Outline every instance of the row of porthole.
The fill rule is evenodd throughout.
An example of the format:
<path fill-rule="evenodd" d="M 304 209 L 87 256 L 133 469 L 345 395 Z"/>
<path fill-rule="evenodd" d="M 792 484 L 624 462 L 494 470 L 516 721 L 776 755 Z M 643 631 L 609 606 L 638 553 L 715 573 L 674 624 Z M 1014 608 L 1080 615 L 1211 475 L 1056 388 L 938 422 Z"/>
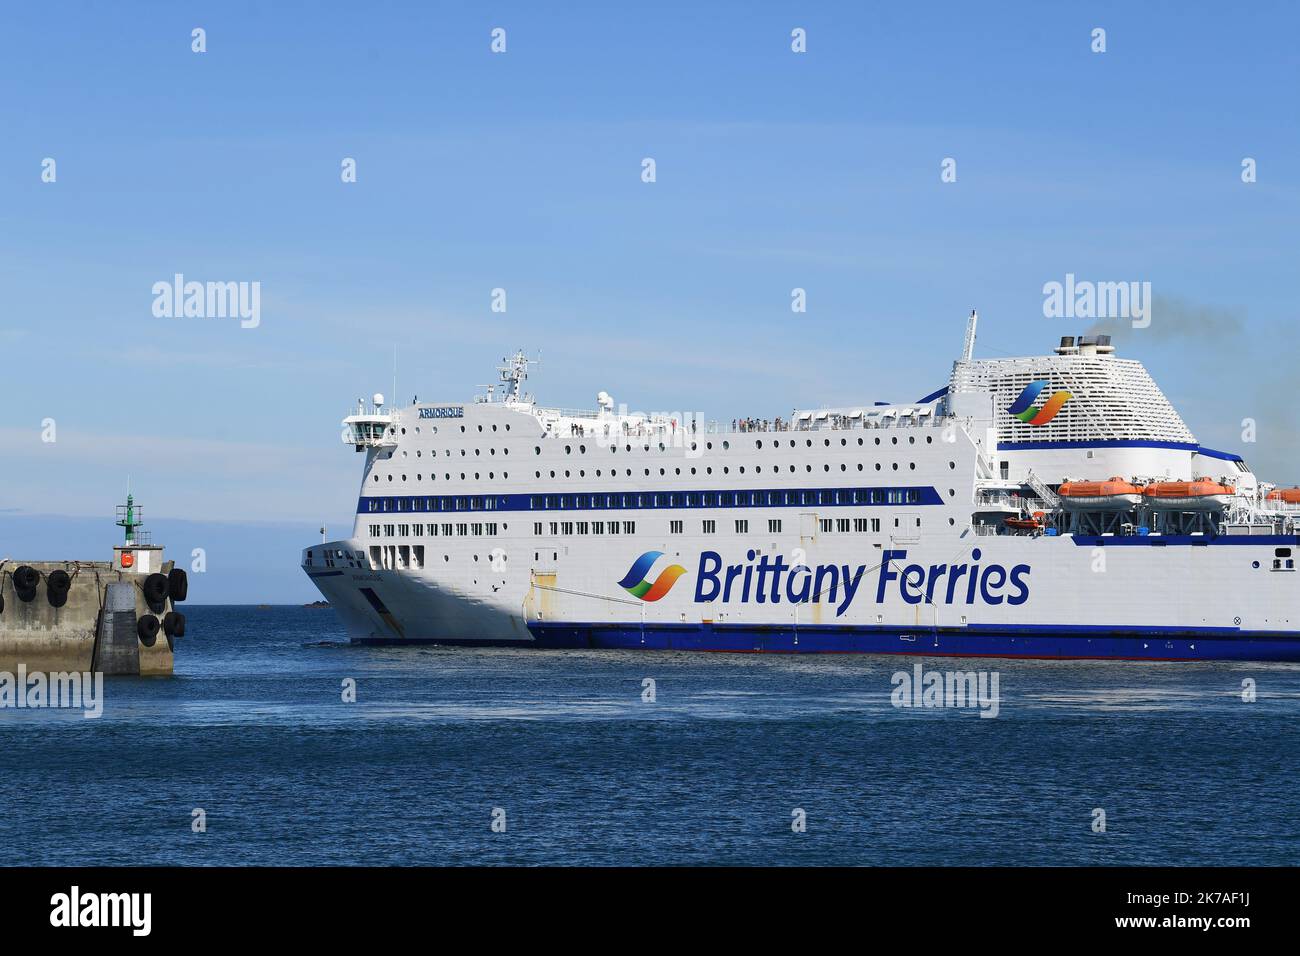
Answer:
<path fill-rule="evenodd" d="M 383 533 L 373 531 L 368 535 L 373 541 L 382 538 L 398 538 L 407 539 L 411 538 L 426 539 L 439 537 L 439 535 L 428 535 L 416 533 L 397 533 L 390 535 Z M 480 537 L 480 534 L 468 535 L 462 535 L 458 534 L 454 537 Z M 501 528 L 503 533 L 508 531 L 508 523 L 502 523 Z M 948 520 L 950 525 L 955 524 L 955 519 L 950 516 Z M 955 490 L 949 489 L 949 496 L 955 495 Z M 430 525 L 435 525 L 440 523 L 436 521 L 426 522 Z M 717 532 L 702 531 L 701 534 L 712 534 Z M 1254 562 L 1252 566 L 1258 568 L 1260 562 Z M 591 536 L 595 537 L 599 536 L 599 533 L 593 532 Z M 852 532 L 855 533 L 880 533 L 878 532 Z M 447 535 L 445 534 L 440 537 L 451 537 L 454 535 Z M 822 532 L 825 533 L 846 533 L 844 532 Z M 381 528 L 381 525 L 374 525 L 374 528 Z M 404 526 L 408 525 L 412 522 L 404 522 Z M 414 522 L 423 526 L 424 522 Z M 453 522 L 441 522 L 449 525 Z M 737 532 L 738 533 L 747 534 L 750 532 Z M 539 536 L 535 531 L 533 537 Z M 833 517 L 825 520 L 835 520 Z M 682 533 L 680 532 L 672 532 L 670 529 L 670 533 Z M 578 535 L 584 534 L 579 531 Z M 897 517 L 894 522 L 898 522 Z M 342 556 L 342 551 L 338 554 Z M 669 519 L 672 520 L 681 520 L 679 519 Z M 773 533 L 769 529 L 769 533 Z M 411 514 L 417 514 L 412 512 Z M 847 518 L 842 520 L 848 520 Z"/>
<path fill-rule="evenodd" d="M 500 556 L 502 562 L 504 563 L 508 561 L 508 556 L 502 553 Z M 451 557 L 447 554 L 444 554 L 444 562 L 449 562 Z M 475 562 L 479 561 L 479 555 L 476 554 L 472 556 Z"/>
<path fill-rule="evenodd" d="M 771 446 L 772 450 L 780 450 L 780 440 L 773 440 Z M 660 452 L 666 451 L 669 447 L 661 441 L 657 447 Z M 578 454 L 585 454 L 587 450 L 586 445 L 578 445 Z M 564 445 L 565 454 L 572 454 L 573 445 Z M 721 443 L 723 450 L 729 450 L 730 442 L 725 440 Z M 651 446 L 647 444 L 638 447 L 645 452 L 651 451 Z M 698 450 L 698 444 L 692 441 L 689 447 L 691 451 Z M 790 449 L 797 447 L 797 442 L 792 439 L 788 441 Z M 840 438 L 841 447 L 847 447 L 848 443 L 847 438 Z M 755 449 L 763 449 L 762 440 L 756 440 Z M 895 445 L 899 444 L 898 436 L 891 436 L 891 442 Z M 908 436 L 908 444 L 916 444 L 915 436 Z M 874 444 L 878 446 L 882 444 L 881 437 L 875 437 Z M 624 444 L 625 452 L 633 451 L 631 444 Z M 824 447 L 831 447 L 831 439 L 824 439 Z M 926 444 L 932 444 L 933 436 L 926 435 Z M 812 448 L 813 444 L 812 439 L 806 439 L 806 447 Z M 706 450 L 713 450 L 713 442 L 709 441 L 706 445 Z M 864 439 L 860 437 L 856 440 L 859 446 L 864 446 Z M 611 453 L 617 453 L 617 445 L 610 445 Z M 535 446 L 535 454 L 540 455 L 542 450 L 540 446 Z"/>
<path fill-rule="evenodd" d="M 780 448 L 780 440 L 773 440 L 771 447 L 775 450 Z M 763 446 L 763 441 L 760 439 L 755 441 L 755 448 L 760 450 Z M 898 436 L 891 436 L 891 442 L 894 446 L 899 444 Z M 908 444 L 916 444 L 916 436 L 908 436 Z M 926 444 L 932 444 L 934 436 L 926 435 Z M 881 438 L 876 436 L 873 443 L 878 446 L 882 444 Z M 840 438 L 841 447 L 848 445 L 847 438 Z M 864 438 L 858 437 L 857 442 L 858 446 L 864 446 Z M 789 447 L 794 448 L 798 444 L 792 438 L 789 442 Z M 824 440 L 824 447 L 830 447 L 831 443 L 829 438 Z M 812 447 L 813 441 L 809 438 L 806 442 L 806 447 Z M 724 442 L 724 447 L 728 444 Z"/>
<path fill-rule="evenodd" d="M 439 430 L 437 426 L 432 426 L 431 431 L 432 434 L 437 434 Z M 477 426 L 477 432 L 483 432 L 485 428 L 481 424 Z M 498 426 L 494 423 L 491 427 L 491 431 L 495 432 L 498 431 Z M 422 429 L 417 425 L 414 429 L 414 433 L 419 434 Z M 508 431 L 512 430 L 510 424 L 506 424 L 503 430 Z M 460 432 L 466 433 L 466 426 L 460 425 Z M 400 430 L 403 435 L 407 433 L 407 429 L 403 426 Z"/>
<path fill-rule="evenodd" d="M 382 538 L 410 538 L 425 539 L 453 537 L 472 537 L 495 536 L 496 532 L 486 533 L 482 532 L 461 534 L 442 534 L 406 533 L 396 532 L 390 535 L 381 531 L 371 530 L 368 536 L 371 540 Z M 412 522 L 408 520 L 404 525 L 408 526 L 413 524 L 419 527 L 426 524 L 431 527 L 436 527 L 439 523 L 450 524 L 459 524 L 468 523 L 463 521 L 451 522 L 440 522 L 435 520 L 426 522 Z M 403 516 L 418 516 L 428 514 L 438 517 L 440 513 L 428 512 L 401 512 Z M 374 525 L 373 528 L 381 529 L 386 526 L 393 526 L 393 522 L 388 522 L 383 525 Z M 501 533 L 508 531 L 508 523 L 501 523 Z M 477 521 L 472 524 L 482 524 L 485 522 Z"/>
<path fill-rule="evenodd" d="M 710 466 L 705 466 L 705 475 L 712 475 L 714 469 Z M 565 470 L 561 477 L 568 478 L 574 477 L 571 471 Z M 616 469 L 609 469 L 609 477 L 619 477 Z M 730 473 L 730 466 L 722 466 L 722 474 L 726 475 Z M 910 471 L 915 471 L 917 463 L 911 462 L 907 464 Z M 746 474 L 746 466 L 738 466 L 738 474 Z M 689 475 L 699 474 L 697 467 L 690 467 Z M 555 478 L 560 477 L 555 470 L 551 470 L 548 477 Z M 586 477 L 586 470 L 579 470 L 577 477 L 582 478 Z M 761 474 L 763 466 L 754 466 L 755 474 Z M 779 466 L 772 466 L 772 474 L 780 474 Z M 596 469 L 594 477 L 603 477 L 602 469 Z M 678 467 L 673 470 L 675 475 L 682 476 L 682 469 Z M 841 472 L 847 472 L 847 463 L 840 463 Z M 667 470 L 661 467 L 658 472 L 662 477 L 667 475 Z M 895 462 L 891 466 L 893 471 L 899 471 L 899 463 Z M 883 471 L 882 464 L 875 463 L 875 471 Z M 796 473 L 796 465 L 789 465 L 789 473 Z M 956 465 L 955 461 L 949 461 L 950 470 L 955 470 Z M 643 476 L 651 476 L 651 469 L 645 468 Z M 632 477 L 632 469 L 625 469 L 625 476 Z M 372 475 L 372 480 L 377 483 L 380 479 L 380 475 Z M 535 478 L 542 478 L 543 474 L 539 469 L 535 474 Z M 451 480 L 451 473 L 444 473 L 444 480 Z M 859 472 L 864 470 L 863 463 L 858 463 L 857 468 Z M 830 464 L 823 465 L 825 472 L 830 473 Z M 812 465 L 806 465 L 806 473 L 812 473 Z M 489 480 L 495 480 L 495 472 L 489 472 Z M 424 476 L 418 473 L 415 480 L 422 481 Z M 480 473 L 474 473 L 474 480 L 480 480 Z M 400 475 L 402 482 L 407 481 L 407 475 Z M 503 472 L 502 480 L 508 479 L 508 473 Z M 387 479 L 391 482 L 395 476 L 388 474 Z M 460 479 L 465 480 L 467 475 L 461 472 Z M 430 480 L 437 480 L 436 475 L 430 474 Z"/>
<path fill-rule="evenodd" d="M 475 456 L 481 456 L 481 449 L 475 447 L 474 452 Z M 502 448 L 502 455 L 509 455 L 509 448 Z M 496 455 L 497 450 L 493 447 L 489 449 L 490 455 Z M 431 457 L 437 457 L 437 449 L 431 449 Z M 416 458 L 423 456 L 421 450 L 416 449 Z M 447 448 L 444 453 L 447 456 L 451 456 L 452 450 Z M 466 457 L 466 449 L 460 449 L 460 453 L 462 457 Z M 408 458 L 408 452 L 403 449 L 403 458 Z M 391 451 L 385 458 L 391 459 L 392 453 Z"/>
<path fill-rule="evenodd" d="M 657 450 L 664 453 L 670 447 L 662 442 L 657 445 Z M 781 448 L 779 441 L 773 441 L 770 447 L 775 451 Z M 587 447 L 580 444 L 577 448 L 579 454 L 586 454 Z M 573 445 L 565 445 L 565 454 L 573 454 Z M 639 446 L 639 450 L 650 452 L 653 447 L 649 445 Z M 698 444 L 693 441 L 689 447 L 690 452 L 698 450 Z M 721 443 L 724 450 L 729 450 L 730 444 L 727 440 Z M 625 451 L 631 453 L 634 447 L 629 444 L 624 446 Z M 763 444 L 760 439 L 755 445 L 755 449 L 763 449 Z M 706 450 L 713 450 L 713 442 L 706 442 Z M 899 442 L 897 436 L 893 436 L 890 441 L 896 446 Z M 534 449 L 536 455 L 540 455 L 542 450 L 539 444 Z M 617 445 L 610 445 L 611 454 L 618 451 Z M 797 443 L 793 439 L 788 443 L 791 448 L 797 447 Z M 915 436 L 909 436 L 908 443 L 915 444 Z M 502 455 L 509 455 L 509 448 L 502 448 Z M 847 439 L 840 439 L 841 446 L 847 446 Z M 431 449 L 431 456 L 436 457 L 438 449 Z M 932 443 L 932 436 L 926 436 L 926 444 Z M 881 445 L 881 440 L 878 436 L 874 441 L 877 446 Z M 489 453 L 494 456 L 497 450 L 491 446 Z M 477 456 L 481 454 L 481 449 L 476 448 L 473 453 Z M 858 438 L 858 446 L 864 445 L 864 439 Z M 824 441 L 824 447 L 830 447 L 830 439 Z M 465 449 L 460 449 L 460 453 L 463 458 L 467 453 Z M 452 449 L 445 449 L 444 454 L 450 456 Z M 390 451 L 385 457 L 390 459 L 394 453 Z M 812 447 L 812 440 L 806 442 L 807 447 Z M 415 456 L 420 457 L 422 452 L 418 449 Z M 409 453 L 404 450 L 403 457 L 408 457 Z"/>
<path fill-rule="evenodd" d="M 619 472 L 615 469 L 609 469 L 609 477 L 617 477 Z M 561 476 L 570 479 L 574 474 L 566 469 Z M 713 468 L 706 466 L 703 472 L 707 475 L 713 475 Z M 730 468 L 724 465 L 721 470 L 723 475 L 730 474 Z M 697 475 L 699 470 L 695 467 L 690 467 L 689 475 Z M 738 474 L 745 474 L 747 469 L 743 465 L 738 467 Z M 759 465 L 754 467 L 755 474 L 761 474 L 763 466 Z M 586 477 L 586 470 L 579 470 L 577 474 L 579 478 Z M 772 466 L 772 474 L 780 474 L 779 466 Z M 548 473 L 551 478 L 560 477 L 554 469 Z M 674 474 L 679 476 L 683 474 L 682 469 L 678 467 L 674 469 Z M 602 469 L 595 469 L 595 477 L 602 477 Z M 841 472 L 847 472 L 847 464 L 841 463 L 840 468 Z M 644 476 L 651 476 L 651 469 L 647 468 L 643 470 Z M 659 468 L 659 475 L 666 476 L 667 472 L 665 468 Z M 789 465 L 789 473 L 796 473 L 796 466 Z M 625 476 L 632 477 L 632 469 L 625 469 Z M 899 465 L 896 461 L 892 466 L 893 471 L 899 471 Z M 882 465 L 876 462 L 875 471 L 882 471 Z M 909 466 L 909 470 L 915 471 L 916 465 L 913 461 Z M 830 473 L 830 464 L 823 465 L 825 472 Z M 544 476 L 539 469 L 535 474 L 536 479 Z M 857 470 L 861 472 L 864 468 L 862 463 L 858 463 Z M 812 473 L 812 465 L 807 465 L 806 469 L 807 473 Z M 950 462 L 950 466 L 955 470 L 955 462 Z"/>
<path fill-rule="evenodd" d="M 444 480 L 448 481 L 452 480 L 452 473 L 444 473 Z M 473 479 L 477 481 L 481 479 L 481 473 L 473 473 Z M 495 473 L 490 471 L 488 476 L 489 480 L 495 480 Z M 378 482 L 381 477 L 377 474 L 372 476 L 373 482 Z M 436 481 L 437 479 L 435 474 L 431 473 L 428 480 Z M 394 474 L 387 474 L 387 480 L 391 482 L 394 478 Z M 404 474 L 400 476 L 402 482 L 407 482 L 407 475 Z M 421 474 L 417 474 L 416 481 L 422 481 L 424 476 Z M 508 479 L 508 473 L 502 472 L 502 480 Z M 460 480 L 466 480 L 466 473 L 460 473 Z"/>

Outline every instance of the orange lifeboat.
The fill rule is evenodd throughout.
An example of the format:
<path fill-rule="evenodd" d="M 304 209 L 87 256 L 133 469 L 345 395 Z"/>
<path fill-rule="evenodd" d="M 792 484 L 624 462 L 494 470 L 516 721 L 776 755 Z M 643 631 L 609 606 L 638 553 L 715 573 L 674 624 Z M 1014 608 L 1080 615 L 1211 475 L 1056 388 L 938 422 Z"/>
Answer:
<path fill-rule="evenodd" d="M 1019 531 L 1038 531 L 1044 529 L 1045 519 L 1045 513 L 1041 511 L 1035 511 L 1031 517 L 1006 517 L 1003 522 L 1011 529 Z"/>
<path fill-rule="evenodd" d="M 1152 506 L 1169 510 L 1190 511 L 1220 511 L 1229 504 L 1234 494 L 1232 487 L 1201 476 L 1192 481 L 1151 482 L 1143 490 L 1144 496 Z"/>
<path fill-rule="evenodd" d="M 1268 493 L 1267 499 L 1273 501 L 1278 501 L 1288 504 L 1300 504 L 1300 487 L 1294 488 L 1276 489 Z"/>
<path fill-rule="evenodd" d="M 1120 477 L 1114 476 L 1104 481 L 1067 481 L 1059 487 L 1057 493 L 1065 508 L 1077 510 L 1129 510 L 1142 502 L 1142 489 Z"/>

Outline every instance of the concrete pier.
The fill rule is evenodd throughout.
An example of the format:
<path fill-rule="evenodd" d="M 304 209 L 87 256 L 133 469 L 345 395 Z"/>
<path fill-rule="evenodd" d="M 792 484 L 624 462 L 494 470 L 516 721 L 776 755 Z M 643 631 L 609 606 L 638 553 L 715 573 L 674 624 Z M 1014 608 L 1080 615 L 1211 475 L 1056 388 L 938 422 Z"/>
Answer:
<path fill-rule="evenodd" d="M 141 634 L 141 619 L 151 614 L 159 623 L 174 606 L 169 594 L 151 602 L 145 585 L 152 574 L 166 578 L 174 568 L 172 562 L 161 562 L 161 548 L 156 549 L 158 561 L 147 566 L 151 574 L 141 573 L 139 562 L 123 569 L 120 556 L 113 562 L 47 562 L 0 559 L 0 671 L 16 673 L 21 662 L 29 672 L 85 671 L 100 670 L 106 674 L 170 675 L 173 671 L 173 644 L 180 636 L 169 636 L 160 625 L 150 643 Z M 39 576 L 33 588 L 16 588 L 15 572 L 24 567 L 33 569 Z M 69 576 L 66 592 L 60 587 L 61 575 L 50 578 L 58 570 Z M 135 551 L 136 561 L 144 557 L 142 548 Z"/>
<path fill-rule="evenodd" d="M 100 614 L 93 669 L 106 675 L 139 674 L 141 643 L 137 633 L 136 590 L 132 584 L 122 582 L 107 584 L 104 604 Z"/>

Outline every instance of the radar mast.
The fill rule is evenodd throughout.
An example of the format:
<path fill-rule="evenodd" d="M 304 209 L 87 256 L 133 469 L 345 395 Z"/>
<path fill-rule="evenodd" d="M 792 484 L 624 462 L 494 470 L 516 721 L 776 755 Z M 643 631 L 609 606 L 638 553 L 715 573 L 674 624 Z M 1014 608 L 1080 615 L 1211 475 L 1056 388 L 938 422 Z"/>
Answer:
<path fill-rule="evenodd" d="M 498 368 L 505 393 L 504 401 L 509 402 L 527 404 L 531 399 L 523 392 L 523 385 L 527 378 L 530 364 L 539 364 L 541 359 L 529 359 L 523 351 L 519 350 L 511 357 L 503 358 L 503 365 Z"/>

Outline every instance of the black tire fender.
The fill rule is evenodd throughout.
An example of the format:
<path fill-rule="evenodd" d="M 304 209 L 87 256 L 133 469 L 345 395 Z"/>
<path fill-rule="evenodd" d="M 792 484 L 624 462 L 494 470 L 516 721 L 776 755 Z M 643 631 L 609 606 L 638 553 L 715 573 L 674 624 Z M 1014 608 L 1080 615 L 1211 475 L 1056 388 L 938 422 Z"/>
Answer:
<path fill-rule="evenodd" d="M 179 612 L 171 611 L 165 614 L 162 620 L 162 627 L 165 634 L 169 637 L 179 637 L 184 636 L 185 630 L 185 615 Z"/>
<path fill-rule="evenodd" d="M 187 575 L 184 569 L 174 567 L 168 574 L 168 595 L 174 603 L 186 600 L 188 588 L 188 582 Z"/>
<path fill-rule="evenodd" d="M 71 579 L 65 570 L 59 569 L 47 575 L 46 579 L 48 603 L 53 607 L 60 608 L 66 604 L 71 583 Z"/>
<path fill-rule="evenodd" d="M 12 575 L 12 580 L 16 595 L 22 602 L 29 602 L 34 599 L 37 586 L 40 579 L 39 573 L 32 567 L 24 565 L 17 568 Z"/>
<path fill-rule="evenodd" d="M 168 578 L 159 573 L 154 573 L 147 576 L 141 586 L 145 599 L 151 609 L 158 610 L 166 599 L 168 590 Z"/>
<path fill-rule="evenodd" d="M 158 618 L 152 614 L 148 614 L 139 618 L 137 622 L 137 634 L 142 644 L 146 647 L 153 647 L 160 629 L 160 623 Z"/>

